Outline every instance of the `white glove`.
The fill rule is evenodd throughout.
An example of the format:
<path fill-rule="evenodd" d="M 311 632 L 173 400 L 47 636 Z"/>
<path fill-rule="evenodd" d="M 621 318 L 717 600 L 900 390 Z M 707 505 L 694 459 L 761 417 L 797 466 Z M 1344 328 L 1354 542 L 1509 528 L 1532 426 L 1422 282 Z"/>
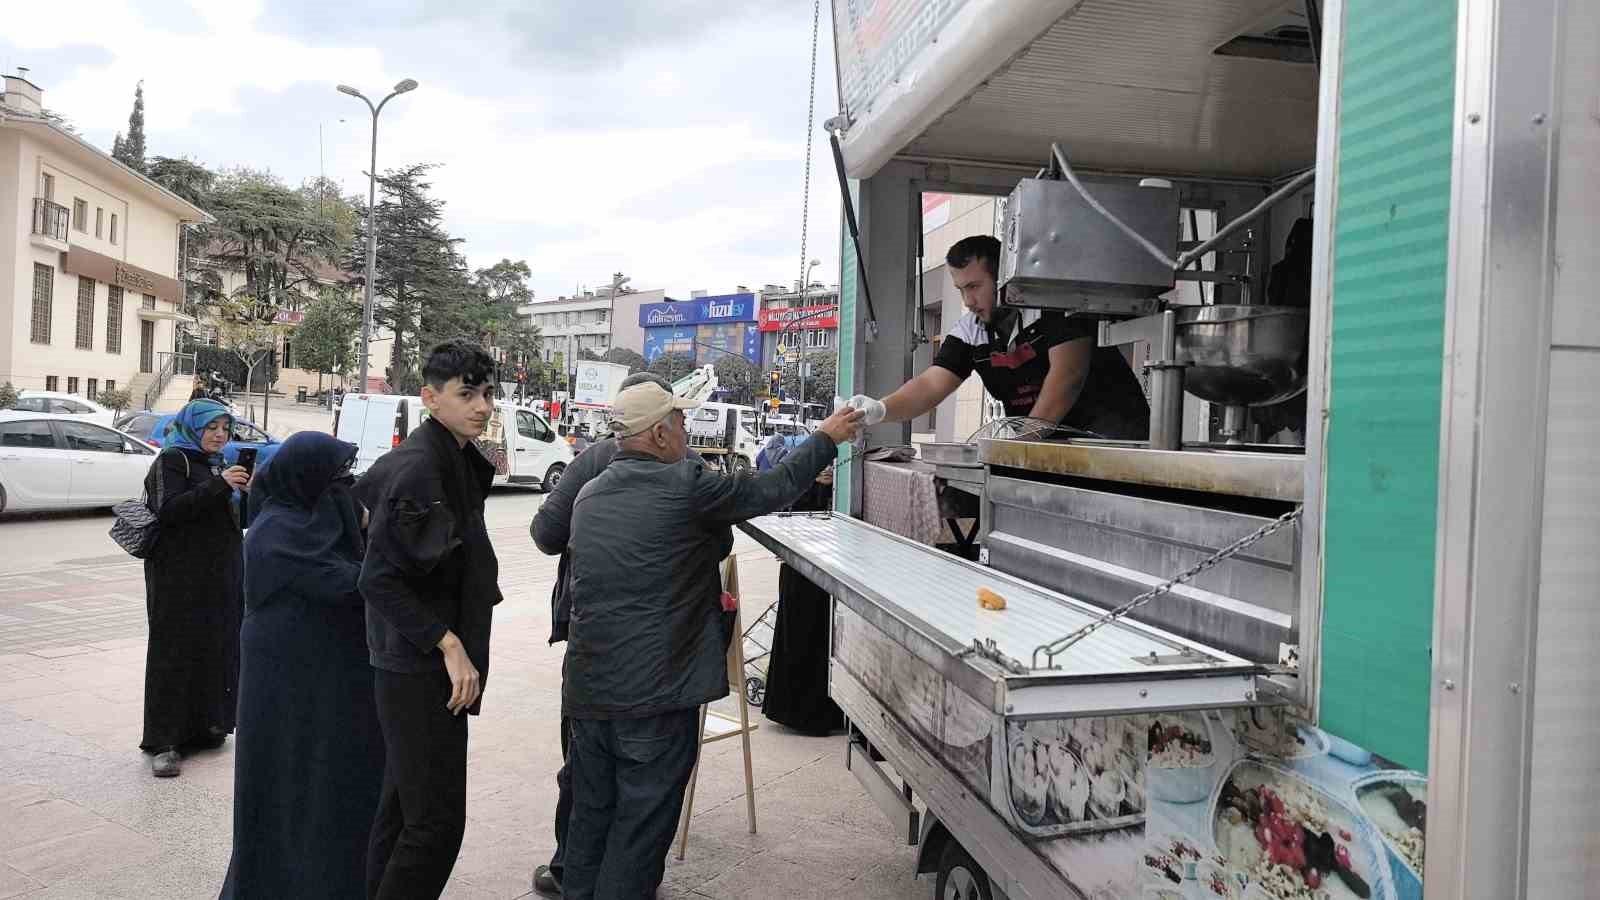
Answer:
<path fill-rule="evenodd" d="M 886 418 L 887 410 L 883 402 L 864 395 L 859 394 L 854 396 L 848 401 L 848 405 L 865 413 L 865 425 L 870 426 L 879 424 Z"/>

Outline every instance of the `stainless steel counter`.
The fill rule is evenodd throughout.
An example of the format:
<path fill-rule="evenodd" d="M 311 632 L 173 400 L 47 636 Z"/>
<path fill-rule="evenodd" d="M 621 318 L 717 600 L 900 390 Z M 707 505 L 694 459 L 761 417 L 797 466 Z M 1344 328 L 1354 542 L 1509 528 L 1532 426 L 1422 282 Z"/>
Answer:
<path fill-rule="evenodd" d="M 985 707 L 1015 715 L 1074 715 L 1146 709 L 1217 707 L 1255 702 L 1255 677 L 1262 669 L 1242 658 L 1133 622 L 1121 621 L 1099 629 L 1058 659 L 1056 669 L 1030 669 L 1034 647 L 1070 632 L 1102 614 L 1100 608 L 905 539 L 857 520 L 823 514 L 770 515 L 744 524 L 743 529 L 888 637 L 931 665 Z M 1018 672 L 970 652 L 974 641 L 986 642 L 1023 667 Z M 989 588 L 1007 599 L 1005 611 L 983 611 L 976 600 L 978 588 Z"/>
<path fill-rule="evenodd" d="M 1303 455 L 1296 453 L 1222 449 L 1209 447 L 1167 451 L 1150 449 L 1141 445 L 1107 441 L 1030 441 L 999 439 L 979 439 L 980 458 L 986 465 L 1118 482 L 1299 503 L 1303 493 Z"/>

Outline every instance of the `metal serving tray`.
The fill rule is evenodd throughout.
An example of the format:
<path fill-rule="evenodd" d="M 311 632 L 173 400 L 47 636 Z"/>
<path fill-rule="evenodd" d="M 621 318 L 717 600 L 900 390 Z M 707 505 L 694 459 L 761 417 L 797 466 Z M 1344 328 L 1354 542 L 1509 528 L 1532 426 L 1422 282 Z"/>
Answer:
<path fill-rule="evenodd" d="M 984 707 L 1008 715 L 1045 717 L 1180 708 L 1213 708 L 1257 703 L 1256 677 L 1263 668 L 1244 659 L 1135 622 L 1118 621 L 1097 630 L 1056 660 L 1058 668 L 1030 668 L 1034 647 L 1068 633 L 1102 615 L 1100 608 L 900 537 L 855 519 L 827 514 L 779 514 L 744 522 L 742 529 L 890 638 L 923 660 Z M 979 608 L 977 589 L 986 587 L 1006 598 L 1007 609 L 995 612 Z M 971 651 L 975 641 L 985 643 L 1022 666 L 1020 672 Z"/>
<path fill-rule="evenodd" d="M 921 459 L 926 462 L 938 465 L 957 466 L 965 466 L 981 468 L 983 464 L 979 456 L 979 449 L 976 443 L 958 443 L 929 442 L 917 444 Z"/>

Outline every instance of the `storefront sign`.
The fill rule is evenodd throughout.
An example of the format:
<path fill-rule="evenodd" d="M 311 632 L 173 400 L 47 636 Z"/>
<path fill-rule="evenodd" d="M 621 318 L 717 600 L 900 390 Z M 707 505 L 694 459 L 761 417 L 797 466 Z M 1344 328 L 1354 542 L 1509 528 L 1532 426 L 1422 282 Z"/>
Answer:
<path fill-rule="evenodd" d="M 649 327 L 645 329 L 642 353 L 647 362 L 652 362 L 664 353 L 693 353 L 697 329 L 693 326 Z"/>
<path fill-rule="evenodd" d="M 305 317 L 305 312 L 286 310 L 278 310 L 274 318 L 275 324 L 286 325 L 298 325 L 302 323 Z"/>
<path fill-rule="evenodd" d="M 639 307 L 639 323 L 641 327 L 648 328 L 723 322 L 756 321 L 756 303 L 754 294 L 742 293 L 699 298 L 689 301 L 644 304 Z"/>
<path fill-rule="evenodd" d="M 808 328 L 819 330 L 836 329 L 838 325 L 838 314 L 837 307 L 832 305 L 818 305 L 788 308 L 762 308 L 759 317 L 759 330 L 763 332 L 775 332 L 792 323 L 800 322 L 793 327 L 797 330 Z"/>
<path fill-rule="evenodd" d="M 105 255 L 74 246 L 62 254 L 61 269 L 66 273 L 80 275 L 121 287 L 128 291 L 144 294 L 152 294 L 161 299 L 176 302 L 180 299 L 181 289 L 177 280 L 130 264 Z"/>
<path fill-rule="evenodd" d="M 749 322 L 702 325 L 696 330 L 695 345 L 696 362 L 700 365 L 715 364 L 719 359 L 729 355 L 742 356 L 753 363 L 759 364 L 760 356 L 759 331 Z"/>

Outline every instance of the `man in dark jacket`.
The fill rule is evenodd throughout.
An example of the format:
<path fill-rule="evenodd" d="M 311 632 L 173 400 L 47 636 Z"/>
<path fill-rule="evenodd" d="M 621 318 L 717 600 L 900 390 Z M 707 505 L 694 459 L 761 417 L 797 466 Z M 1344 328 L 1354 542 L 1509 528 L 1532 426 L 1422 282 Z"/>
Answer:
<path fill-rule="evenodd" d="M 613 403 L 613 426 L 620 448 L 608 467 L 580 491 L 573 514 L 571 549 L 572 614 L 563 691 L 563 714 L 571 718 L 571 764 L 574 804 L 567 835 L 563 896 L 579 900 L 654 896 L 699 747 L 699 706 L 728 694 L 719 563 L 732 547 L 732 524 L 778 510 L 797 499 L 834 458 L 836 445 L 853 439 L 864 416 L 847 407 L 823 422 L 819 431 L 774 469 L 759 476 L 723 476 L 687 459 L 683 411 L 698 404 L 677 399 L 654 383 L 623 389 Z"/>
<path fill-rule="evenodd" d="M 495 471 L 472 442 L 483 432 L 493 412 L 492 359 L 480 348 L 464 341 L 450 341 L 433 348 L 423 369 L 422 400 L 430 415 L 399 447 L 382 457 L 362 479 L 357 494 L 370 511 L 369 544 L 359 584 L 367 606 L 367 637 L 386 752 L 383 790 L 371 837 L 368 860 L 368 898 L 436 898 L 443 891 L 459 851 L 465 824 L 467 713 L 476 714 L 487 670 L 492 609 L 500 600 L 497 562 L 483 519 L 484 500 Z"/>
<path fill-rule="evenodd" d="M 556 581 L 552 594 L 552 628 L 549 644 L 567 641 L 571 611 L 571 599 L 568 575 L 570 564 L 569 544 L 573 506 L 581 489 L 608 466 L 617 452 L 617 441 L 607 436 L 584 449 L 563 474 L 558 484 L 546 497 L 530 525 L 530 533 L 537 547 L 546 555 L 560 555 Z M 557 774 L 558 795 L 554 821 L 556 846 L 549 864 L 536 867 L 532 880 L 534 891 L 546 896 L 560 896 L 566 831 L 572 807 L 572 797 L 569 764 L 570 720 L 562 715 L 560 725 L 560 745 L 563 763 Z M 671 387 L 664 377 L 642 371 L 623 379 L 620 389 L 652 381 L 668 391 Z M 699 456 L 691 450 L 688 457 L 698 460 Z"/>

